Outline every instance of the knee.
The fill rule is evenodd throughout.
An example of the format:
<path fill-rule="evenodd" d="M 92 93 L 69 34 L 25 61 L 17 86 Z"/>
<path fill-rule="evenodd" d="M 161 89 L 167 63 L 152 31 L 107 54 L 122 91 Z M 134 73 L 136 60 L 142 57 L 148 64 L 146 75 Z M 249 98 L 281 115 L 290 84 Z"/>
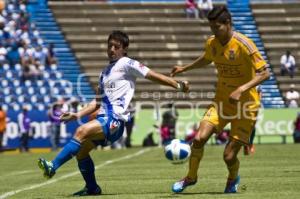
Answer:
<path fill-rule="evenodd" d="M 199 145 L 204 146 L 208 139 L 207 138 L 207 137 L 202 134 L 201 134 L 200 130 L 196 135 L 194 141 L 196 141 Z"/>
<path fill-rule="evenodd" d="M 74 135 L 74 139 L 75 137 L 78 141 L 82 142 L 85 138 L 86 139 L 88 135 L 87 130 L 86 128 L 85 130 L 85 128 L 81 126 L 82 127 L 78 127 Z"/>
<path fill-rule="evenodd" d="M 223 154 L 223 160 L 224 160 L 226 164 L 230 164 L 234 162 L 236 159 L 236 155 L 235 157 L 234 153 L 230 152 L 227 152 Z"/>
<path fill-rule="evenodd" d="M 88 152 L 84 150 L 85 151 L 80 151 L 76 156 L 77 161 L 83 160 L 84 159 L 88 157 L 89 156 L 89 152 Z"/>

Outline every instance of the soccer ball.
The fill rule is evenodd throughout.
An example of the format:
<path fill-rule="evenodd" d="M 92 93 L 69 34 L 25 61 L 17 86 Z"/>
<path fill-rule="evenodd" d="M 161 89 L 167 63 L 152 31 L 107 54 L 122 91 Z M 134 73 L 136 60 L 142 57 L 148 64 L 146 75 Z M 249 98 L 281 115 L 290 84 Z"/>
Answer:
<path fill-rule="evenodd" d="M 191 150 L 190 145 L 183 141 L 178 139 L 174 139 L 169 143 L 171 144 L 166 145 L 164 149 L 166 158 L 171 161 L 171 163 L 175 164 L 179 164 L 183 163 L 187 161 L 191 153 Z"/>

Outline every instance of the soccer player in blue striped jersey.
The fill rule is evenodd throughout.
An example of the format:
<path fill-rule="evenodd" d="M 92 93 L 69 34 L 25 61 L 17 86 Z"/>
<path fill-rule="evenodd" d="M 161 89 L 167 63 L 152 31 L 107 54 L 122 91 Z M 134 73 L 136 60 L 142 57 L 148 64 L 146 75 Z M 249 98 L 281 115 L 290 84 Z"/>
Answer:
<path fill-rule="evenodd" d="M 128 108 L 129 104 L 134 94 L 136 81 L 137 78 L 145 78 L 162 85 L 166 85 L 172 87 L 178 91 L 188 92 L 189 88 L 189 84 L 185 81 L 177 81 L 172 78 L 153 71 L 136 60 L 127 57 L 127 52 L 129 44 L 129 39 L 126 33 L 119 31 L 113 31 L 108 38 L 107 54 L 109 59 L 109 63 L 103 70 L 99 78 L 99 87 L 97 97 L 84 108 L 76 113 L 69 112 L 65 113 L 61 116 L 61 121 L 66 122 L 78 119 L 91 113 L 100 108 L 99 112 L 96 118 L 83 125 L 78 128 L 70 142 L 66 144 L 63 148 L 52 161 L 48 161 L 42 158 L 39 159 L 38 164 L 47 179 L 53 177 L 58 168 L 75 156 L 78 162 L 78 166 L 86 184 L 84 188 L 78 192 L 73 194 L 77 196 L 96 195 L 100 195 L 102 191 L 96 181 L 94 164 L 89 154 L 90 151 L 95 148 L 98 144 L 103 143 L 109 144 L 117 140 L 122 136 L 124 128 L 124 123 L 131 117 Z"/>

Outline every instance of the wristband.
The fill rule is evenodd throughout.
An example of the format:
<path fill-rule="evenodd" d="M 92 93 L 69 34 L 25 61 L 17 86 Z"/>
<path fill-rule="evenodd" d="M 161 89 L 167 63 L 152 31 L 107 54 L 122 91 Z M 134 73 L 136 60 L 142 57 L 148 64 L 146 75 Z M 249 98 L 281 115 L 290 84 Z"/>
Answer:
<path fill-rule="evenodd" d="M 177 91 L 181 91 L 180 92 L 184 91 L 184 89 L 185 85 L 183 81 L 179 81 L 178 83 L 177 81 Z"/>

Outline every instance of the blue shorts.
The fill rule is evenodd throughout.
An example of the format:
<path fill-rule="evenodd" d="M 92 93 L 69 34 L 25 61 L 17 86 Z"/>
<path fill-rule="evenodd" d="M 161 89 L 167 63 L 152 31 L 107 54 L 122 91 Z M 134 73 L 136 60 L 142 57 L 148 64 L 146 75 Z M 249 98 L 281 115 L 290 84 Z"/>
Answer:
<path fill-rule="evenodd" d="M 103 130 L 103 132 L 105 136 L 105 140 L 94 140 L 92 141 L 96 144 L 94 145 L 106 145 L 111 144 L 119 139 L 123 134 L 124 130 L 124 126 L 125 122 L 121 120 L 117 119 L 110 115 L 106 115 L 100 114 L 102 115 L 97 115 L 96 120 L 100 123 Z"/>

